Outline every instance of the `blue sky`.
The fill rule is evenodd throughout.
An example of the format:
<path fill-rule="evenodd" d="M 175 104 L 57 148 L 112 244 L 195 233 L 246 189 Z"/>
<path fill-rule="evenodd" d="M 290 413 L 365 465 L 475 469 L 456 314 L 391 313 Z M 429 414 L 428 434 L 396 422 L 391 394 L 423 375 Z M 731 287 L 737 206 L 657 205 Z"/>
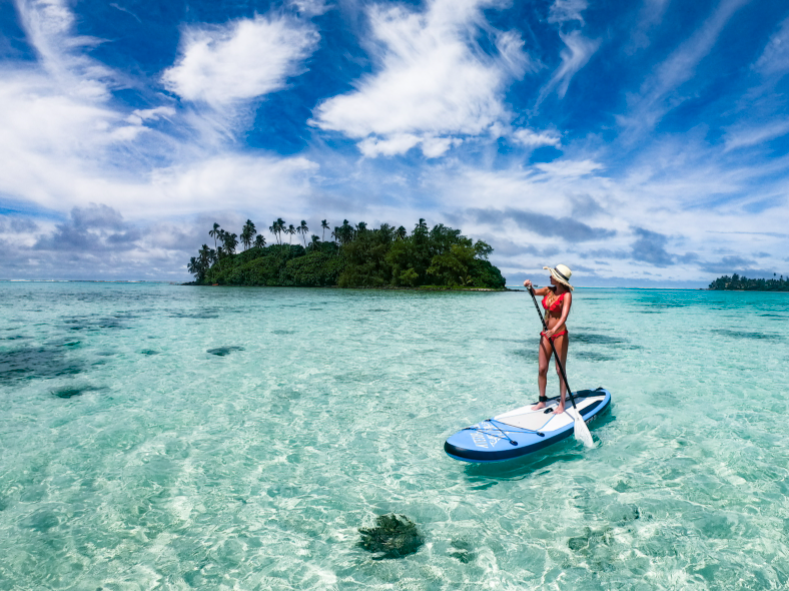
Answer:
<path fill-rule="evenodd" d="M 440 0 L 413 2 L 294 0 L 282 3 L 245 1 L 19 0 L 0 4 L 0 278 L 186 279 L 185 262 L 203 242 L 214 220 L 236 233 L 248 217 L 262 230 L 278 217 L 295 224 L 304 219 L 317 235 L 320 220 L 414 225 L 419 217 L 456 227 L 496 248 L 492 259 L 512 282 L 543 274 L 542 265 L 568 264 L 579 285 L 703 286 L 723 273 L 780 274 L 789 270 L 789 115 L 789 4 L 784 1 L 722 0 L 718 2 L 553 0 L 547 1 Z"/>

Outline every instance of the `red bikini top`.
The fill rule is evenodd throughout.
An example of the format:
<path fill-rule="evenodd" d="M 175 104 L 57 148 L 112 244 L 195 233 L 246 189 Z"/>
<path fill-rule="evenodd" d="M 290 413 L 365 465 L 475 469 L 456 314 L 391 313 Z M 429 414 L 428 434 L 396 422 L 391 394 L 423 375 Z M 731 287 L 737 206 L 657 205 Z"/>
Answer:
<path fill-rule="evenodd" d="M 556 298 L 556 299 L 549 307 L 547 303 L 548 295 L 550 294 L 546 294 L 543 299 L 542 302 L 543 307 L 550 312 L 553 312 L 561 308 L 562 302 L 564 297 L 568 292 L 564 292 Z"/>

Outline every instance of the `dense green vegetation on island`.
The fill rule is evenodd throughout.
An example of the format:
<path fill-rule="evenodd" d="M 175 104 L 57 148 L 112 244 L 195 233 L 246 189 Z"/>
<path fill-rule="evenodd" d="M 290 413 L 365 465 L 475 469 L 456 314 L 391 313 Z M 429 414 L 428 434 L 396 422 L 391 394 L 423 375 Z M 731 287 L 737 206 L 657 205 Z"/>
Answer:
<path fill-rule="evenodd" d="M 709 290 L 734 290 L 757 291 L 789 291 L 789 278 L 785 279 L 782 274 L 779 278 L 775 273 L 772 279 L 748 279 L 735 273 L 731 276 L 722 276 L 712 282 L 709 286 Z"/>
<path fill-rule="evenodd" d="M 309 228 L 304 220 L 297 227 L 279 218 L 268 228 L 277 243 L 267 246 L 265 237 L 258 233 L 254 224 L 248 219 L 239 235 L 227 232 L 215 224 L 208 234 L 214 241 L 214 249 L 204 244 L 196 257 L 191 258 L 187 268 L 195 277 L 195 283 L 205 285 L 288 286 L 313 287 L 423 287 L 504 289 L 505 281 L 499 270 L 487 260 L 492 248 L 483 241 L 475 241 L 462 235 L 460 231 L 439 224 L 430 229 L 422 218 L 410 234 L 403 226 L 396 228 L 385 223 L 376 229 L 368 228 L 364 221 L 352 226 L 346 219 L 329 233 L 330 240 L 325 240 L 329 224 L 325 219 L 321 224 L 321 238 L 313 234 L 308 241 Z M 293 238 L 298 234 L 302 244 L 292 244 Z M 239 238 L 243 250 L 237 253 Z"/>

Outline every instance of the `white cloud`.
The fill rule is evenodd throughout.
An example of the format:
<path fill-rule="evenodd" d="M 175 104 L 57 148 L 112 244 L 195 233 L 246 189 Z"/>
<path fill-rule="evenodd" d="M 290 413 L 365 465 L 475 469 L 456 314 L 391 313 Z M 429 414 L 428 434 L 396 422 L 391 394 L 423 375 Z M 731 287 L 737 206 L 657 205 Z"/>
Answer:
<path fill-rule="evenodd" d="M 163 82 L 171 90 L 186 100 L 218 105 L 255 98 L 283 88 L 287 79 L 303 71 L 303 62 L 312 52 L 320 37 L 312 27 L 285 17 L 258 16 L 253 19 L 244 19 L 220 26 L 199 25 L 184 28 L 178 63 L 163 73 Z"/>
<path fill-rule="evenodd" d="M 650 45 L 648 34 L 653 27 L 662 21 L 665 11 L 671 0 L 644 0 L 638 19 L 637 25 L 632 31 L 630 44 L 625 48 L 626 52 L 631 54 Z"/>
<path fill-rule="evenodd" d="M 728 130 L 725 140 L 725 150 L 729 151 L 741 148 L 754 146 L 773 139 L 789 134 L 789 120 L 784 118 L 772 121 L 765 125 L 760 125 L 754 126 L 742 124 Z"/>
<path fill-rule="evenodd" d="M 176 112 L 174 108 L 165 106 L 148 109 L 135 109 L 130 116 L 126 118 L 126 121 L 134 125 L 141 125 L 145 121 L 156 121 L 163 118 L 171 118 L 175 116 Z"/>
<path fill-rule="evenodd" d="M 548 22 L 553 23 L 560 23 L 570 21 L 579 21 L 583 26 L 584 20 L 581 13 L 588 7 L 586 0 L 556 0 L 551 7 Z"/>
<path fill-rule="evenodd" d="M 323 14 L 329 10 L 330 6 L 327 0 L 290 0 L 289 4 L 295 8 L 299 12 L 307 16 L 317 16 Z"/>
<path fill-rule="evenodd" d="M 559 148 L 561 144 L 561 137 L 556 133 L 551 131 L 543 132 L 537 132 L 527 129 L 519 129 L 514 131 L 512 135 L 513 139 L 516 143 L 528 148 L 535 148 L 543 146 L 552 146 Z"/>
<path fill-rule="evenodd" d="M 589 159 L 579 161 L 565 160 L 558 160 L 553 162 L 536 164 L 535 167 L 541 171 L 548 174 L 555 179 L 560 178 L 575 178 L 582 177 L 603 169 L 601 164 Z"/>
<path fill-rule="evenodd" d="M 72 37 L 74 19 L 64 3 L 53 0 L 19 1 L 20 18 L 41 59 L 37 62 L 5 62 L 0 69 L 0 157 L 4 168 L 0 180 L 0 195 L 7 199 L 36 204 L 36 208 L 61 212 L 93 202 L 111 205 L 130 218 L 179 215 L 228 207 L 263 208 L 282 199 L 294 205 L 305 192 L 305 179 L 315 172 L 316 166 L 304 157 L 281 158 L 262 154 L 242 154 L 226 142 L 206 142 L 200 126 L 210 130 L 219 126 L 210 116 L 193 110 L 177 110 L 170 104 L 131 110 L 120 109 L 110 98 L 112 88 L 124 77 L 85 56 L 83 40 Z M 151 124 L 163 119 L 171 120 L 179 136 L 163 134 Z M 241 31 L 240 40 L 246 38 L 239 23 L 227 30 Z M 225 115 L 215 115 L 220 122 Z"/>
<path fill-rule="evenodd" d="M 769 40 L 762 54 L 753 67 L 763 75 L 785 74 L 789 69 L 789 17 L 779 25 L 779 29 Z"/>
<path fill-rule="evenodd" d="M 739 8 L 750 0 L 725 0 L 718 4 L 713 13 L 695 33 L 686 41 L 666 60 L 655 69 L 655 73 L 650 76 L 643 85 L 639 94 L 630 98 L 631 109 L 627 115 L 619 118 L 619 122 L 632 133 L 636 133 L 652 129 L 663 116 L 667 112 L 681 103 L 682 99 L 669 100 L 673 92 L 680 86 L 692 78 L 699 63 L 711 51 L 724 27 Z"/>
<path fill-rule="evenodd" d="M 433 0 L 424 13 L 415 13 L 401 6 L 376 6 L 369 11 L 375 57 L 378 63 L 378 72 L 361 80 L 356 91 L 328 99 L 316 109 L 313 124 L 325 130 L 337 131 L 360 141 L 360 148 L 367 156 L 403 153 L 419 144 L 427 156 L 437 156 L 450 147 L 458 136 L 484 134 L 498 121 L 509 119 L 509 114 L 502 101 L 505 83 L 512 78 L 521 76 L 530 63 L 522 48 L 523 42 L 516 33 L 492 32 L 498 53 L 493 57 L 485 53 L 474 39 L 483 25 L 490 31 L 480 9 L 492 3 L 486 0 Z"/>
<path fill-rule="evenodd" d="M 541 94 L 538 103 L 555 89 L 560 99 L 565 96 L 573 76 L 586 65 L 591 57 L 599 47 L 601 41 L 587 39 L 578 30 L 567 34 L 559 34 L 566 47 L 560 54 L 562 62 Z"/>

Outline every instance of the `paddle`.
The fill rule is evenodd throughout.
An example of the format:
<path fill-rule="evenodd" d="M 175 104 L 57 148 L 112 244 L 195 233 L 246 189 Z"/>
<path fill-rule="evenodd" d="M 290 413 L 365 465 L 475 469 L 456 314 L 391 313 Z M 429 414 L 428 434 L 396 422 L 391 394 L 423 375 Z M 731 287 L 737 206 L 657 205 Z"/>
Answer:
<path fill-rule="evenodd" d="M 570 389 L 563 366 L 561 362 L 559 354 L 555 347 L 552 339 L 548 338 L 563 380 L 577 416 L 574 419 L 574 434 L 576 439 L 581 442 L 587 447 L 594 447 L 594 442 L 586 424 L 583 420 L 575 402 L 574 397 Z M 537 302 L 533 288 L 530 285 L 529 291 L 545 331 L 547 331 L 548 327 Z"/>

